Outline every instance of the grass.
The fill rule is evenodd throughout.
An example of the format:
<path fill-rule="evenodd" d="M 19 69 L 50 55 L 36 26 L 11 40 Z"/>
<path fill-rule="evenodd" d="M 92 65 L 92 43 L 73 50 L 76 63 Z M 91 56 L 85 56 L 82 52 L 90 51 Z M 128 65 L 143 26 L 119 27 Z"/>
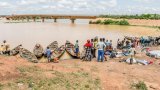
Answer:
<path fill-rule="evenodd" d="M 40 69 L 36 66 L 20 66 L 22 67 L 17 67 L 18 70 L 22 73 L 29 72 L 30 73 L 40 71 L 42 70 Z"/>
<path fill-rule="evenodd" d="M 93 72 L 99 72 L 99 69 L 95 66 L 91 66 L 91 67 L 90 71 Z"/>
<path fill-rule="evenodd" d="M 3 86 L 0 82 L 0 90 L 4 89 L 3 88 Z"/>
<path fill-rule="evenodd" d="M 101 86 L 100 79 L 97 77 L 95 77 L 93 78 L 90 73 L 83 71 L 68 72 L 67 73 L 56 71 L 44 70 L 39 68 L 35 66 L 24 66 L 22 67 L 17 67 L 17 70 L 19 70 L 22 76 L 22 77 L 19 78 L 15 80 L 14 81 L 4 85 L 5 86 L 4 89 L 14 90 L 18 90 L 20 86 L 19 86 L 20 84 L 22 88 L 23 86 L 25 90 L 29 90 L 27 89 L 34 90 L 101 90 L 100 84 Z M 46 77 L 48 76 L 44 73 L 50 73 L 51 77 Z M 1 85 L 0 87 L 1 89 Z M 23 76 L 24 75 L 26 76 Z"/>
<path fill-rule="evenodd" d="M 148 90 L 147 86 L 146 85 L 143 81 L 139 81 L 138 83 L 133 83 L 131 86 L 131 88 L 138 90 Z"/>

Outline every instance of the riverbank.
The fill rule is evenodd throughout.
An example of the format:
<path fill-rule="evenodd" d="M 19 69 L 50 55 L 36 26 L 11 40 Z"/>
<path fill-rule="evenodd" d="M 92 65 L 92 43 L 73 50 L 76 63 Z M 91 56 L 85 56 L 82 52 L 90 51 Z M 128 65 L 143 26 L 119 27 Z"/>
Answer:
<path fill-rule="evenodd" d="M 4 90 L 11 89 L 20 89 L 24 90 L 29 89 L 35 89 L 42 90 L 46 89 L 50 90 L 55 89 L 59 89 L 70 90 L 76 88 L 83 89 L 110 90 L 134 90 L 133 84 L 142 81 L 147 85 L 148 90 L 159 90 L 160 88 L 160 82 L 159 77 L 160 73 L 159 64 L 160 62 L 156 59 L 155 59 L 148 57 L 144 54 L 138 54 L 137 53 L 136 58 L 149 60 L 153 60 L 154 62 L 153 64 L 146 66 L 136 64 L 132 65 L 129 65 L 125 63 L 121 63 L 118 61 L 122 59 L 111 59 L 108 61 L 102 63 L 98 62 L 94 59 L 90 62 L 82 62 L 81 60 L 75 59 L 62 60 L 58 63 L 40 63 L 36 64 L 28 62 L 28 61 L 21 58 L 12 56 L 10 57 L 4 56 L 0 56 L 0 85 L 0 89 Z"/>
<path fill-rule="evenodd" d="M 160 20 L 153 20 L 139 19 L 124 19 L 127 20 L 128 21 L 130 25 L 137 26 L 151 26 L 149 27 L 153 26 L 152 27 L 160 26 Z M 105 18 L 98 18 L 90 21 L 95 22 L 99 20 L 103 21 L 106 20 L 110 19 L 111 20 L 123 20 L 123 19 L 119 19 Z"/>

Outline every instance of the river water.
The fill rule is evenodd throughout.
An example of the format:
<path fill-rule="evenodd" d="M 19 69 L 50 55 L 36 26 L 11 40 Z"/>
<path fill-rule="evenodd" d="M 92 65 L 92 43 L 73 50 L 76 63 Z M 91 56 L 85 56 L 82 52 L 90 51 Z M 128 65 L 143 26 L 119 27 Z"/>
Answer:
<path fill-rule="evenodd" d="M 21 44 L 26 48 L 32 51 L 33 48 L 36 43 L 40 43 L 44 48 L 49 44 L 54 41 L 58 41 L 59 45 L 60 45 L 64 44 L 66 40 L 68 40 L 74 43 L 75 43 L 76 40 L 79 40 L 80 44 L 80 46 L 84 45 L 87 39 L 94 38 L 95 36 L 102 37 L 106 38 L 110 40 L 113 40 L 114 46 L 116 45 L 116 42 L 118 38 L 122 38 L 127 35 L 132 36 L 139 36 L 146 35 L 146 36 L 150 35 L 154 36 L 156 35 L 160 35 L 160 32 L 157 32 L 157 30 L 152 28 L 143 27 L 129 26 L 109 25 L 92 25 L 88 24 L 89 20 L 77 20 L 75 24 L 71 24 L 70 20 L 58 20 L 57 24 L 52 21 L 47 21 L 43 23 L 41 22 L 20 23 L 6 23 L 6 20 L 4 23 L 4 20 L 1 20 L 0 23 L 0 41 L 7 40 L 8 42 L 11 46 L 11 48 L 13 48 L 18 45 Z"/>

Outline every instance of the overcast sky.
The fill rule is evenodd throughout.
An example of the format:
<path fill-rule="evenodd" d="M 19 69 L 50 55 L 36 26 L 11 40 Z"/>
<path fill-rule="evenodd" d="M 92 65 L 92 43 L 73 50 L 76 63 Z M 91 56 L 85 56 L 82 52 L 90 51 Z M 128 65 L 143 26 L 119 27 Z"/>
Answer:
<path fill-rule="evenodd" d="M 92 15 L 109 14 L 133 14 L 152 13 L 156 13 L 160 14 L 160 0 L 0 0 L 0 15 L 13 14 L 71 14 L 76 15 L 74 14 L 85 15 Z"/>

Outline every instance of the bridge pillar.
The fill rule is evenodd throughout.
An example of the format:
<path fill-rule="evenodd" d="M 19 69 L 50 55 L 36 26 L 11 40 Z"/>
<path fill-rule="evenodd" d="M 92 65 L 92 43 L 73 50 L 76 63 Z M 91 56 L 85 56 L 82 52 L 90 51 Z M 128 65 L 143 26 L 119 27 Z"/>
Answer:
<path fill-rule="evenodd" d="M 56 23 L 57 22 L 57 18 L 54 18 L 54 22 Z"/>
<path fill-rule="evenodd" d="M 22 18 L 22 23 L 24 20 L 24 18 Z"/>
<path fill-rule="evenodd" d="M 33 16 L 33 21 L 36 22 L 36 18 L 34 17 Z"/>
<path fill-rule="evenodd" d="M 71 23 L 74 24 L 76 19 L 71 19 Z"/>
<path fill-rule="evenodd" d="M 27 22 L 29 22 L 29 18 L 27 18 Z"/>
<path fill-rule="evenodd" d="M 42 18 L 42 22 L 46 21 L 44 20 L 46 19 Z"/>

